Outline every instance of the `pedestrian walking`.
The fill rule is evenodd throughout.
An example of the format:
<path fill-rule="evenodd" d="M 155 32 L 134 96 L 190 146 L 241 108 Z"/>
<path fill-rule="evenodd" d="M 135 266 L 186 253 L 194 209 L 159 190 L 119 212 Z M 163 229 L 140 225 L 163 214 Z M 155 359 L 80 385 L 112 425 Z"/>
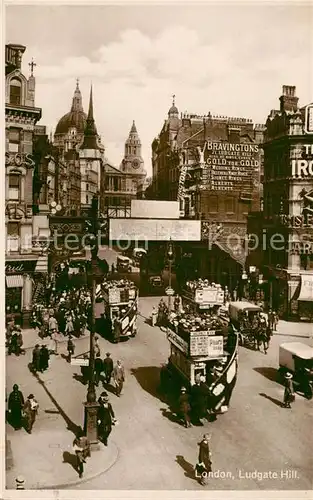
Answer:
<path fill-rule="evenodd" d="M 117 360 L 117 363 L 113 370 L 113 377 L 116 390 L 116 394 L 119 398 L 120 397 L 123 387 L 123 385 L 125 381 L 125 371 L 123 366 L 120 360 Z"/>
<path fill-rule="evenodd" d="M 181 393 L 179 397 L 179 414 L 186 428 L 191 427 L 190 416 L 190 412 L 191 408 L 189 400 L 189 395 L 188 395 L 185 387 L 181 387 Z"/>
<path fill-rule="evenodd" d="M 95 383 L 97 387 L 99 384 L 100 379 L 102 371 L 103 371 L 103 362 L 101 358 L 100 357 L 100 353 L 97 353 L 95 360 L 94 366 L 95 370 Z"/>
<path fill-rule="evenodd" d="M 50 357 L 49 352 L 46 346 L 46 345 L 43 344 L 41 347 L 40 352 L 40 371 L 42 372 L 49 368 L 49 359 Z"/>
<path fill-rule="evenodd" d="M 108 396 L 106 392 L 102 392 L 100 397 L 98 400 L 99 405 L 98 412 L 98 434 L 104 445 L 107 446 L 108 442 L 108 438 L 112 430 L 112 425 L 115 425 L 116 421 L 115 415 L 111 404 L 110 404 Z"/>
<path fill-rule="evenodd" d="M 81 366 L 81 370 L 82 380 L 83 384 L 86 385 L 89 379 L 89 368 L 88 364 L 87 366 L 82 365 L 84 366 Z M 83 357 L 84 360 L 88 360 L 88 355 L 86 354 L 84 354 Z"/>
<path fill-rule="evenodd" d="M 176 313 L 179 313 L 180 309 L 180 298 L 178 294 L 177 293 L 174 299 L 174 309 Z"/>
<path fill-rule="evenodd" d="M 17 384 L 13 384 L 13 391 L 10 393 L 8 401 L 9 418 L 10 422 L 15 430 L 19 430 L 22 425 L 22 409 L 24 405 L 24 397 Z"/>
<path fill-rule="evenodd" d="M 270 329 L 273 329 L 274 323 L 274 314 L 272 310 L 270 309 L 269 308 L 268 317 L 268 325 Z"/>
<path fill-rule="evenodd" d="M 77 460 L 77 467 L 79 475 L 79 478 L 82 478 L 84 471 L 84 463 L 86 463 L 86 458 L 91 456 L 90 455 L 90 444 L 82 429 L 80 429 L 77 433 L 77 434 L 73 442 L 73 450 L 76 456 Z"/>
<path fill-rule="evenodd" d="M 18 332 L 17 330 L 16 345 L 16 352 L 15 352 L 18 357 L 21 354 L 25 354 L 25 352 L 22 348 L 23 344 L 23 338 L 21 330 L 21 328 L 17 328 Z"/>
<path fill-rule="evenodd" d="M 208 473 L 212 472 L 212 464 L 210 446 L 209 444 L 211 437 L 209 434 L 204 434 L 202 440 L 198 443 L 199 449 L 198 459 L 198 463 L 196 466 L 196 472 L 200 472 L 200 482 L 202 485 L 206 484 L 207 476 L 208 478 Z"/>
<path fill-rule="evenodd" d="M 275 313 L 274 311 L 273 316 L 273 330 L 276 331 L 277 331 L 278 323 L 279 321 L 279 317 L 276 311 Z"/>
<path fill-rule="evenodd" d="M 33 394 L 30 394 L 27 399 L 23 407 L 23 414 L 25 422 L 25 426 L 26 430 L 30 435 L 38 412 L 39 406 L 39 404 L 35 398 Z"/>
<path fill-rule="evenodd" d="M 32 369 L 34 373 L 40 371 L 40 348 L 39 344 L 36 344 L 35 347 L 32 352 Z"/>
<path fill-rule="evenodd" d="M 70 336 L 74 333 L 74 329 L 72 317 L 71 315 L 68 315 L 66 319 L 65 334 Z"/>
<path fill-rule="evenodd" d="M 105 380 L 106 385 L 107 384 L 109 384 L 111 380 L 113 369 L 113 361 L 109 352 L 106 353 L 106 357 L 103 361 L 103 368 Z"/>
<path fill-rule="evenodd" d="M 99 357 L 101 352 L 100 350 L 99 341 L 99 337 L 97 336 L 95 336 L 94 347 L 95 358 L 96 357 L 97 357 L 99 353 Z"/>
<path fill-rule="evenodd" d="M 10 355 L 13 353 L 15 353 L 16 355 L 17 349 L 17 333 L 19 333 L 15 330 L 13 330 L 13 332 L 11 336 L 10 341 L 8 348 L 8 355 Z"/>
<path fill-rule="evenodd" d="M 151 319 L 151 323 L 153 327 L 156 326 L 157 322 L 158 313 L 155 306 L 154 306 L 152 310 Z"/>
<path fill-rule="evenodd" d="M 51 334 L 50 350 L 50 354 L 51 353 L 55 355 L 58 355 L 58 342 L 59 338 L 57 330 L 54 330 Z"/>
<path fill-rule="evenodd" d="M 293 387 L 292 374 L 288 371 L 285 376 L 285 381 L 284 400 L 284 404 L 286 408 L 291 408 L 291 403 L 294 402 L 295 398 L 294 385 Z"/>
<path fill-rule="evenodd" d="M 192 415 L 194 423 L 202 425 L 201 419 L 205 416 L 207 409 L 207 402 L 208 404 L 207 395 L 207 391 L 205 385 L 205 377 L 201 376 L 196 379 L 196 383 L 192 386 L 191 391 L 191 403 Z"/>
<path fill-rule="evenodd" d="M 68 363 L 71 363 L 71 359 L 72 355 L 74 355 L 75 350 L 75 346 L 71 335 L 69 335 L 69 338 L 67 344 L 67 349 L 68 355 L 67 359 Z"/>
<path fill-rule="evenodd" d="M 51 311 L 49 311 L 50 315 L 48 323 L 49 329 L 49 334 L 51 335 L 53 332 L 58 330 L 58 324 L 56 319 L 53 312 L 53 314 L 51 314 Z"/>

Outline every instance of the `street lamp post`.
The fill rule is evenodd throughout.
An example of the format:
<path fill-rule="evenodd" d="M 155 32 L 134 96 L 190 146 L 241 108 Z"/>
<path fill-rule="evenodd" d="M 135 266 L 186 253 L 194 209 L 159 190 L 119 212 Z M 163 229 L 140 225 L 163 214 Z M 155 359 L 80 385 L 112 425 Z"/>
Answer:
<path fill-rule="evenodd" d="M 173 248 L 171 239 L 171 237 L 168 245 L 168 249 L 167 253 L 169 265 L 169 287 L 171 290 L 172 280 L 172 266 L 173 252 Z M 171 311 L 171 296 L 169 293 L 168 298 L 168 306 L 169 314 Z"/>
<path fill-rule="evenodd" d="M 92 201 L 91 218 L 88 222 L 90 227 L 90 232 L 92 236 L 91 259 L 91 271 L 92 275 L 91 296 L 91 311 L 90 334 L 90 345 L 89 368 L 89 378 L 87 394 L 87 400 L 84 404 L 85 408 L 85 413 L 84 428 L 86 436 L 90 443 L 95 449 L 98 442 L 98 430 L 97 419 L 99 403 L 96 400 L 95 377 L 94 368 L 95 364 L 94 347 L 95 325 L 95 307 L 96 285 L 96 273 L 98 249 L 97 229 L 98 209 L 98 197 L 95 195 Z"/>

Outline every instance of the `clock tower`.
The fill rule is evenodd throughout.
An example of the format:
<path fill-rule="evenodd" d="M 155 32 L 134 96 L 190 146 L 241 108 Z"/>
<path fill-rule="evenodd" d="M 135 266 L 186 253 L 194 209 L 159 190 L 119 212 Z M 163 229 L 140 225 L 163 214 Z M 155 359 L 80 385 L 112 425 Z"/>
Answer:
<path fill-rule="evenodd" d="M 136 127 L 134 120 L 128 137 L 125 144 L 125 148 L 124 157 L 121 163 L 120 167 L 121 171 L 127 174 L 134 174 L 134 176 L 145 176 L 144 163 L 143 159 L 141 155 L 141 143 Z"/>

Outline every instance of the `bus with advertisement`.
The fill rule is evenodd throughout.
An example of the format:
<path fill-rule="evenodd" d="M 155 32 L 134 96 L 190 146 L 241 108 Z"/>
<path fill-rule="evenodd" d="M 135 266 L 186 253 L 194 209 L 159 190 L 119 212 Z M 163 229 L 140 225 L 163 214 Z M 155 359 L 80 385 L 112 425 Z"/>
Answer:
<path fill-rule="evenodd" d="M 122 280 L 107 281 L 97 286 L 96 295 L 95 313 L 96 327 L 97 332 L 115 343 L 127 338 L 134 337 L 137 332 L 138 299 L 139 297 L 138 290 L 134 283 L 128 280 L 120 279 Z"/>
<path fill-rule="evenodd" d="M 170 352 L 167 364 L 161 372 L 162 379 L 161 385 L 170 386 L 172 391 L 177 392 L 183 386 L 190 389 L 201 378 L 207 391 L 208 413 L 216 415 L 227 411 L 233 390 L 236 384 L 238 367 L 238 335 L 235 329 L 224 312 L 223 304 L 224 298 L 221 287 L 214 285 L 208 294 L 199 293 L 196 288 L 190 289 L 189 296 L 185 295 L 186 303 L 183 299 L 183 311 L 169 314 L 167 326 L 167 338 L 169 342 Z M 185 309 L 187 305 L 190 309 Z"/>

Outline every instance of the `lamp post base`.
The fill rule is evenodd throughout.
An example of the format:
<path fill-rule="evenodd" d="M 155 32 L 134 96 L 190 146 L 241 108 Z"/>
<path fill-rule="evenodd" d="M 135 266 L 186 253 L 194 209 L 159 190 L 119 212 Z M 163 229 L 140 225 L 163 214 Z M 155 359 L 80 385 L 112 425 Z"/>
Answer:
<path fill-rule="evenodd" d="M 99 404 L 98 402 L 85 402 L 84 405 L 85 412 L 84 417 L 84 431 L 86 436 L 89 441 L 91 449 L 92 451 L 99 449 L 98 430 L 98 426 L 97 419 Z"/>

